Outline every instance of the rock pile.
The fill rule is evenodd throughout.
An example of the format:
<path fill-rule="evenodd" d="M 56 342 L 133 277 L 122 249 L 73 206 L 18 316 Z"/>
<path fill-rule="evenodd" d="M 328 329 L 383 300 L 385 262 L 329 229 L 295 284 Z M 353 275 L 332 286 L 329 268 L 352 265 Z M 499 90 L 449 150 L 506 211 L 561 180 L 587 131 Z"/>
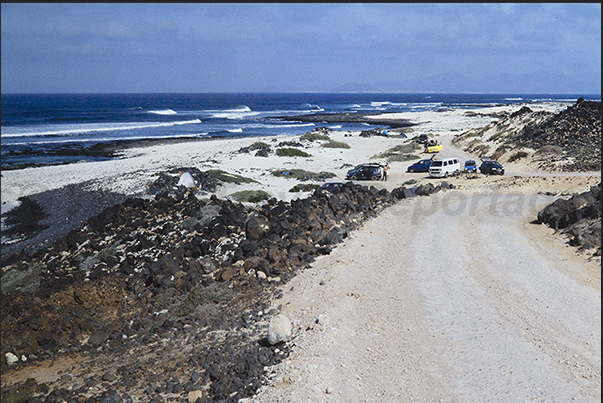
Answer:
<path fill-rule="evenodd" d="M 197 188 L 201 191 L 208 192 L 215 192 L 217 188 L 221 185 L 221 182 L 210 174 L 195 167 L 185 167 L 181 168 L 173 169 L 167 172 L 161 172 L 156 180 L 149 185 L 148 194 L 155 195 L 166 190 L 170 190 L 177 186 L 179 178 L 178 172 L 189 172 L 197 184 Z"/>
<path fill-rule="evenodd" d="M 601 183 L 592 187 L 589 191 L 574 195 L 568 199 L 559 199 L 547 206 L 538 213 L 536 223 L 545 223 L 555 230 L 561 230 L 561 233 L 565 234 L 570 237 L 569 244 L 581 248 L 579 249 L 595 250 L 594 255 L 601 256 L 601 197 L 600 199 Z"/>
<path fill-rule="evenodd" d="M 564 171 L 601 171 L 601 165 L 600 153 L 601 149 L 601 102 L 586 101 L 580 97 L 574 105 L 569 107 L 565 110 L 535 125 L 525 125 L 522 130 L 518 139 L 520 145 L 536 149 L 552 145 L 561 147 L 567 156 L 574 158 L 574 162 L 564 165 Z M 528 112 L 530 108 L 524 107 L 515 114 Z"/>
<path fill-rule="evenodd" d="M 82 229 L 72 231 L 46 250 L 2 268 L 3 277 L 1 315 L 1 353 L 25 358 L 2 363 L 2 375 L 13 369 L 67 356 L 91 358 L 90 367 L 68 373 L 55 382 L 40 384 L 35 380 L 3 387 L 2 402 L 24 401 L 23 390 L 31 390 L 27 397 L 33 401 L 149 401 L 182 400 L 189 396 L 202 396 L 201 401 L 235 401 L 253 395 L 261 385 L 265 368 L 281 361 L 289 352 L 286 343 L 272 344 L 266 341 L 265 319 L 278 314 L 267 310 L 269 298 L 278 296 L 277 287 L 311 264 L 317 256 L 326 254 L 366 220 L 403 198 L 430 194 L 451 186 L 422 186 L 416 189 L 398 188 L 391 192 L 348 182 L 339 193 L 326 193 L 318 189 L 308 198 L 285 202 L 272 199 L 257 208 L 214 197 L 201 201 L 181 188 L 160 191 L 153 199 L 130 198 L 90 219 Z"/>
<path fill-rule="evenodd" d="M 384 129 L 377 128 L 376 129 L 366 130 L 362 130 L 360 134 L 359 135 L 360 137 L 364 137 L 379 136 L 388 137 L 388 134 L 385 134 L 383 130 Z"/>

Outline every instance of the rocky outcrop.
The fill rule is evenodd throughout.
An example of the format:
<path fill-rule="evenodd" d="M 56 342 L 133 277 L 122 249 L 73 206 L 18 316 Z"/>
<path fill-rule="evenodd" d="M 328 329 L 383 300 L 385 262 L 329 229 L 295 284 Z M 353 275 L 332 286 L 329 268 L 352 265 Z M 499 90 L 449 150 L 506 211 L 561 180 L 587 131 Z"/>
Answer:
<path fill-rule="evenodd" d="M 580 97 L 575 104 L 558 113 L 543 111 L 534 111 L 526 106 L 507 116 L 496 116 L 497 120 L 481 128 L 472 129 L 454 137 L 452 142 L 467 152 L 481 157 L 486 156 L 504 163 L 531 156 L 530 161 L 543 170 L 572 172 L 579 171 L 600 171 L 601 123 L 600 102 L 587 101 Z"/>
<path fill-rule="evenodd" d="M 545 223 L 555 230 L 559 230 L 570 238 L 569 243 L 582 249 L 595 249 L 594 255 L 600 256 L 601 250 L 601 201 L 600 197 L 601 185 L 600 182 L 597 186 L 593 186 L 589 191 L 574 195 L 568 199 L 558 199 L 539 212 L 536 221 L 538 223 Z"/>
<path fill-rule="evenodd" d="M 601 148 L 601 102 L 587 101 L 580 97 L 574 105 L 569 107 L 565 110 L 535 125 L 525 125 L 522 130 L 518 139 L 518 144 L 535 149 L 552 145 L 561 147 L 567 156 L 572 157 L 575 161 L 564 166 L 564 171 L 601 171 L 601 161 L 600 156 Z"/>

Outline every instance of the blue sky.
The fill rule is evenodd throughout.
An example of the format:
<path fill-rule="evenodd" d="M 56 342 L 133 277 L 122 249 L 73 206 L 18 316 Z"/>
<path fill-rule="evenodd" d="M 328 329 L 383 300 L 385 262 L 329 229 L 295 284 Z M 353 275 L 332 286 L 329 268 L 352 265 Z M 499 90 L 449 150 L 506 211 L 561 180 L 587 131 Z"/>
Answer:
<path fill-rule="evenodd" d="M 397 3 L 368 4 L 356 3 L 230 3 L 129 4 L 1 3 L 1 93 L 98 92 L 102 93 L 155 92 L 343 92 L 347 91 L 547 93 L 601 94 L 601 3 L 482 3 L 429 3 L 425 4 Z"/>

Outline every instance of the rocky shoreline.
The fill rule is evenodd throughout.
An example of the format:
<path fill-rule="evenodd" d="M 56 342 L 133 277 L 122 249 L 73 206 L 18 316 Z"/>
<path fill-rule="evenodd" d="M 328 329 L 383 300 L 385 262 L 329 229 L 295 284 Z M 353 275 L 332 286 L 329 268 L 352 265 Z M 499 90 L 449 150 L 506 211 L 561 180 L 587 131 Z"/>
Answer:
<path fill-rule="evenodd" d="M 331 113 L 329 114 L 315 114 L 288 116 L 275 116 L 274 119 L 289 121 L 296 121 L 318 123 L 366 123 L 372 125 L 381 125 L 385 128 L 405 128 L 414 126 L 417 124 L 407 119 L 393 119 L 379 118 L 383 113 L 341 114 Z"/>

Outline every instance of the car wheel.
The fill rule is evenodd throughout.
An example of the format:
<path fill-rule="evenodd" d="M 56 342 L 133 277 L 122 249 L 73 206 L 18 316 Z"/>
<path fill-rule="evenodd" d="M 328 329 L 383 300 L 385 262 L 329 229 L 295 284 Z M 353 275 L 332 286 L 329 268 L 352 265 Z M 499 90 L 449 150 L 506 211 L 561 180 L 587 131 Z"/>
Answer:
<path fill-rule="evenodd" d="M 354 181 L 357 180 L 356 176 L 354 175 L 353 174 L 350 178 L 350 180 Z"/>
<path fill-rule="evenodd" d="M 371 180 L 376 181 L 378 180 L 378 177 L 375 175 L 374 174 L 371 178 Z"/>
<path fill-rule="evenodd" d="M 444 177 L 447 178 L 448 176 L 448 172 L 445 172 Z"/>
<path fill-rule="evenodd" d="M 408 170 L 409 173 L 414 173 L 414 169 L 410 168 Z"/>

